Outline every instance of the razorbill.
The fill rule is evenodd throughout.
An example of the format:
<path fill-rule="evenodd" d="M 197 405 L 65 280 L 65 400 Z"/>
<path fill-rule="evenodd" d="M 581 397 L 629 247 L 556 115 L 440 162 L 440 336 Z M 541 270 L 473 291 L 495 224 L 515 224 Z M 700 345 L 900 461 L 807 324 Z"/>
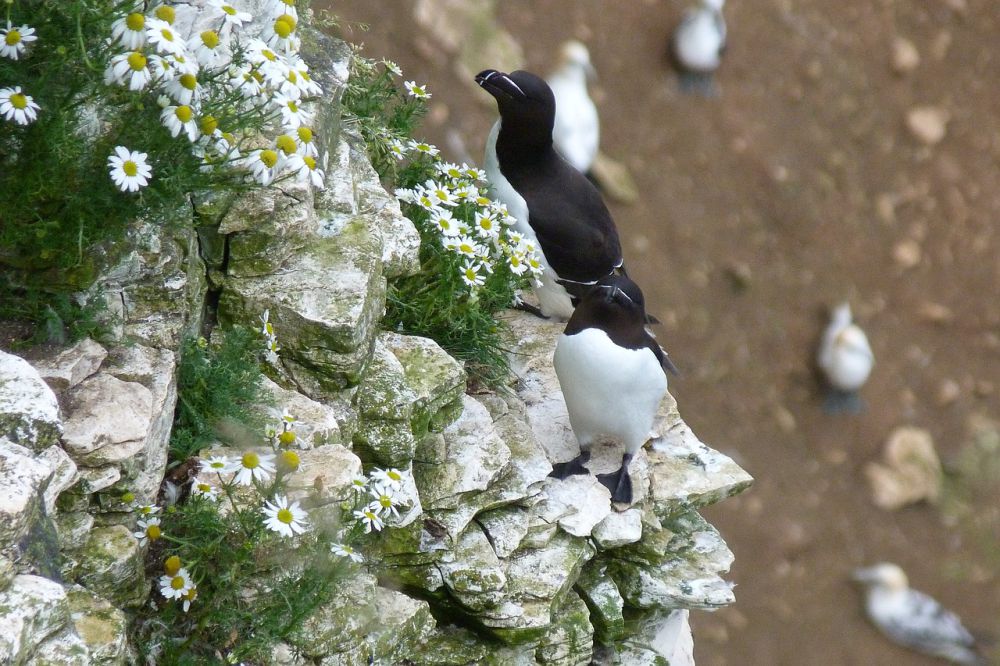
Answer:
<path fill-rule="evenodd" d="M 907 576 L 898 565 L 888 563 L 881 563 L 871 567 L 855 570 L 853 578 L 867 587 L 866 598 L 866 610 L 869 618 L 876 627 L 891 640 L 905 647 L 930 655 L 943 658 L 958 664 L 984 664 L 988 663 L 975 651 L 975 639 L 962 624 L 958 616 L 944 608 L 935 600 L 926 594 L 909 588 Z"/>
<path fill-rule="evenodd" d="M 506 204 L 511 215 L 516 218 L 516 229 L 526 237 L 535 240 L 541 252 L 542 273 L 536 290 L 542 315 L 566 320 L 572 315 L 575 302 L 597 281 L 623 269 L 623 257 L 615 224 L 598 191 L 588 179 L 557 154 L 553 146 L 553 130 L 556 104 L 551 88 L 539 76 L 520 70 L 508 74 L 494 70 L 485 70 L 475 77 L 476 82 L 496 99 L 500 115 L 488 138 L 484 166 L 496 199 Z"/>
<path fill-rule="evenodd" d="M 556 151 L 577 170 L 585 174 L 589 172 L 598 151 L 600 129 L 597 108 L 588 93 L 587 85 L 596 75 L 587 47 L 578 41 L 572 40 L 564 43 L 560 50 L 559 65 L 547 80 L 555 98 L 555 116 L 553 132 L 553 140 Z"/>
<path fill-rule="evenodd" d="M 829 386 L 830 392 L 826 400 L 825 407 L 829 412 L 847 411 L 857 413 L 861 408 L 861 402 L 856 392 L 866 383 L 874 364 L 874 356 L 866 335 L 852 320 L 852 315 L 849 303 L 843 303 L 832 309 L 830 322 L 824 332 L 817 357 L 817 362 Z"/>
<path fill-rule="evenodd" d="M 645 328 L 646 317 L 643 296 L 638 286 L 625 275 L 603 278 L 585 294 L 558 340 L 554 355 L 554 367 L 566 402 L 570 423 L 580 445 L 580 455 L 572 461 L 553 465 L 552 476 L 559 478 L 588 472 L 584 465 L 589 461 L 591 446 L 605 437 L 625 445 L 621 468 L 612 474 L 598 475 L 598 479 L 611 490 L 613 502 L 632 502 L 632 485 L 627 469 L 634 455 L 649 437 L 658 408 L 667 388 L 665 369 L 676 370 L 652 335 Z"/>
<path fill-rule="evenodd" d="M 680 71 L 681 88 L 685 91 L 696 91 L 710 96 L 715 93 L 712 75 L 721 63 L 721 57 L 726 45 L 727 28 L 721 11 L 725 0 L 700 0 L 699 5 L 688 9 L 684 14 L 680 23 L 674 32 L 672 42 L 672 52 Z"/>

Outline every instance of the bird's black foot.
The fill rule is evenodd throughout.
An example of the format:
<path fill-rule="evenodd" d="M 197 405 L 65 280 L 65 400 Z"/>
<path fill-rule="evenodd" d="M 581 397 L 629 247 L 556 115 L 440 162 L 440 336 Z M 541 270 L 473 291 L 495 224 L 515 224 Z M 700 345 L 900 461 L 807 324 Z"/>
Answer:
<path fill-rule="evenodd" d="M 591 472 L 584 466 L 590 459 L 590 451 L 582 451 L 575 459 L 562 463 L 556 463 L 552 465 L 553 469 L 549 476 L 560 479 L 564 479 L 571 475 L 588 474 Z"/>
<path fill-rule="evenodd" d="M 525 302 L 518 299 L 513 306 L 514 309 L 524 311 L 534 315 L 542 319 L 548 320 L 550 318 L 543 314 L 541 309 L 538 307 Z"/>
<path fill-rule="evenodd" d="M 834 415 L 839 414 L 850 414 L 855 415 L 861 413 L 864 409 L 864 404 L 857 392 L 850 392 L 833 389 L 829 389 L 823 404 L 823 410 L 828 414 Z"/>
<path fill-rule="evenodd" d="M 630 476 L 628 472 L 628 467 L 631 460 L 632 456 L 626 454 L 623 458 L 622 466 L 619 470 L 613 473 L 596 475 L 599 482 L 609 489 L 611 493 L 611 498 L 613 502 L 629 504 L 633 499 L 633 490 Z"/>

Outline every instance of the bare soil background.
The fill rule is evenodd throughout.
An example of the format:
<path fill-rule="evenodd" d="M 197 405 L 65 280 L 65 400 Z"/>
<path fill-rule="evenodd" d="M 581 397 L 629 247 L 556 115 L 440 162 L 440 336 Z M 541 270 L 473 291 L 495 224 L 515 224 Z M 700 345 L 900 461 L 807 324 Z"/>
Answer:
<path fill-rule="evenodd" d="M 629 270 L 646 292 L 648 308 L 665 323 L 657 334 L 684 374 L 670 383 L 684 417 L 704 441 L 737 459 L 757 480 L 750 492 L 705 511 L 735 552 L 736 606 L 711 614 L 692 614 L 699 665 L 851 665 L 940 663 L 890 645 L 863 618 L 860 594 L 847 579 L 853 567 L 887 559 L 903 566 L 914 584 L 959 613 L 968 625 L 1000 635 L 1000 478 L 949 475 L 949 503 L 968 512 L 920 504 L 892 514 L 874 507 L 862 470 L 898 425 L 928 428 L 947 469 L 953 468 L 970 444 L 973 423 L 1000 417 L 1000 8 L 994 0 L 734 0 L 725 7 L 731 38 L 713 100 L 681 94 L 666 54 L 669 36 L 685 6 L 678 1 L 512 0 L 497 3 L 498 22 L 521 44 L 531 71 L 550 71 L 560 43 L 574 37 L 587 43 L 600 78 L 591 89 L 602 118 L 602 150 L 629 167 L 641 195 L 635 205 L 609 204 L 623 238 Z M 341 17 L 341 37 L 364 45 L 367 56 L 392 59 L 434 94 L 421 133 L 452 160 L 481 159 L 483 144 L 497 113 L 492 99 L 456 74 L 453 56 L 413 20 L 415 2 L 356 0 L 332 3 L 313 2 Z M 868 409 L 859 416 L 827 416 L 811 365 L 828 306 L 848 298 L 873 345 L 878 363 L 863 396 Z M 934 146 L 924 145 L 906 126 L 909 111 L 929 105 L 949 114 L 946 137 Z M 921 57 L 918 67 L 900 76 L 891 65 L 895 37 L 910 40 Z"/>

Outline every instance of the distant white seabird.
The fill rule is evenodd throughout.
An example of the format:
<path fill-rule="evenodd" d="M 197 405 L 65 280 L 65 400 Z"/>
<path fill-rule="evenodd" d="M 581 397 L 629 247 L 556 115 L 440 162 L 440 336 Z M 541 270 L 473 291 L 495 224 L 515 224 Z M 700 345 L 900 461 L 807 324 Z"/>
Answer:
<path fill-rule="evenodd" d="M 672 44 L 673 55 L 680 70 L 682 89 L 686 91 L 695 90 L 707 95 L 715 94 L 712 76 L 721 63 L 721 56 L 726 46 L 727 28 L 721 11 L 725 0 L 700 0 L 700 4 L 687 10 L 673 35 Z"/>
<path fill-rule="evenodd" d="M 827 410 L 832 412 L 843 411 L 858 412 L 862 406 L 856 392 L 866 383 L 874 364 L 874 356 L 866 335 L 853 321 L 849 303 L 842 303 L 831 311 L 831 319 L 823 335 L 818 354 L 817 361 L 831 390 L 826 403 Z"/>
<path fill-rule="evenodd" d="M 600 134 L 598 111 L 588 92 L 587 83 L 596 76 L 587 47 L 578 41 L 572 40 L 564 43 L 560 50 L 559 65 L 547 80 L 555 98 L 556 106 L 553 133 L 553 140 L 556 151 L 575 168 L 585 174 L 589 172 L 597 154 Z"/>
<path fill-rule="evenodd" d="M 867 587 L 866 608 L 869 618 L 881 632 L 893 641 L 908 648 L 930 655 L 943 658 L 957 664 L 983 665 L 987 663 L 975 650 L 975 639 L 962 624 L 958 616 L 944 608 L 935 600 L 926 594 L 909 588 L 907 576 L 899 566 L 889 563 L 882 563 L 854 571 L 854 579 Z"/>

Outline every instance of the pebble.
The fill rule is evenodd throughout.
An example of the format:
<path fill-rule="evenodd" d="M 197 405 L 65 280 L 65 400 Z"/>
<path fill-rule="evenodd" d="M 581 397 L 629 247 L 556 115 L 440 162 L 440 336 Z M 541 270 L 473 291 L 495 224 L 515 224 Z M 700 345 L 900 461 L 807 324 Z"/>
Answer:
<path fill-rule="evenodd" d="M 951 309 L 942 304 L 928 301 L 919 305 L 918 314 L 922 320 L 936 324 L 948 324 L 954 320 L 954 314 Z"/>
<path fill-rule="evenodd" d="M 920 245 L 916 240 L 908 238 L 900 241 L 893 247 L 892 254 L 894 260 L 902 269 L 909 269 L 918 265 L 921 261 L 922 251 Z"/>
<path fill-rule="evenodd" d="M 892 49 L 892 67 L 894 72 L 901 75 L 911 72 L 919 66 L 920 62 L 920 56 L 916 47 L 912 41 L 903 37 L 897 37 L 893 40 Z"/>
<path fill-rule="evenodd" d="M 959 398 L 961 391 L 959 384 L 954 379 L 946 378 L 940 384 L 937 391 L 936 401 L 939 406 L 946 406 L 952 404 Z"/>
<path fill-rule="evenodd" d="M 950 115 L 947 110 L 932 106 L 913 107 L 906 115 L 906 125 L 913 136 L 926 145 L 934 145 L 943 140 L 946 134 L 947 124 L 950 119 Z"/>

